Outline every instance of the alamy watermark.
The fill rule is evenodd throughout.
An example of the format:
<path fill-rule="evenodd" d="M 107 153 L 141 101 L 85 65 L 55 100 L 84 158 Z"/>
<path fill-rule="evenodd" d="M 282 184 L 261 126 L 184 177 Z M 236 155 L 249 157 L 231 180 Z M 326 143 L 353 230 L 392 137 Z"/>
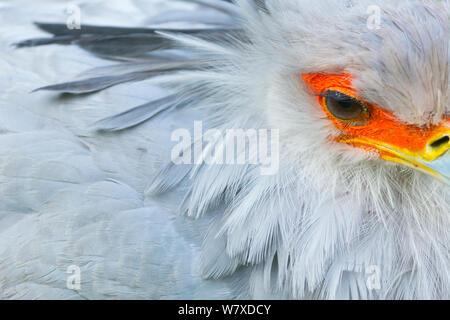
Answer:
<path fill-rule="evenodd" d="M 381 27 L 381 12 L 382 12 L 380 7 L 376 5 L 372 5 L 367 8 L 367 12 L 366 12 L 369 16 L 367 20 L 367 26 L 369 30 L 379 30 Z"/>
<path fill-rule="evenodd" d="M 176 165 L 188 164 L 227 165 L 255 165 L 259 166 L 261 175 L 274 175 L 278 173 L 280 160 L 279 152 L 280 148 L 279 141 L 279 130 L 275 129 L 228 129 L 224 131 L 216 129 L 210 129 L 203 133 L 203 124 L 201 121 L 195 121 L 194 124 L 193 136 L 190 130 L 186 129 L 178 129 L 172 132 L 171 140 L 177 143 L 172 150 L 171 156 L 172 162 Z"/>
<path fill-rule="evenodd" d="M 66 25 L 68 29 L 73 30 L 75 29 L 80 30 L 81 28 L 81 11 L 80 7 L 74 4 L 70 4 L 66 7 L 65 11 L 68 16 L 67 20 L 66 21 Z"/>
<path fill-rule="evenodd" d="M 381 285 L 381 269 L 379 265 L 352 265 L 350 264 L 346 266 L 345 270 L 349 272 L 359 273 L 360 274 L 365 274 L 366 286 L 369 291 L 376 291 L 381 290 L 382 286 Z"/>
<path fill-rule="evenodd" d="M 71 274 L 67 277 L 66 284 L 66 285 L 68 289 L 77 291 L 81 290 L 81 270 L 79 266 L 75 265 L 71 265 L 67 268 L 66 273 Z"/>

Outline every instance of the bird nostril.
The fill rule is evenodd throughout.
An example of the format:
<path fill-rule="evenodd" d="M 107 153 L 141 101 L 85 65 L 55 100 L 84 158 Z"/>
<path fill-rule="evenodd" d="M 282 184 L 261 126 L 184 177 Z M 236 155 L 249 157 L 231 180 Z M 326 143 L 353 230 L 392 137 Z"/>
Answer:
<path fill-rule="evenodd" d="M 430 144 L 431 148 L 435 149 L 440 147 L 445 144 L 446 144 L 450 141 L 450 137 L 449 136 L 445 136 L 437 140 Z"/>

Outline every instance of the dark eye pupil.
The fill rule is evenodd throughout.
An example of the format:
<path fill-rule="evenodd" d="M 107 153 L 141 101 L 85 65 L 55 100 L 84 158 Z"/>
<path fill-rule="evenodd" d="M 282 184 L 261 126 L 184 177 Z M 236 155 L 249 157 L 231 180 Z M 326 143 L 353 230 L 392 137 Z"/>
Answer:
<path fill-rule="evenodd" d="M 356 119 L 360 116 L 364 109 L 363 105 L 359 101 L 354 98 L 339 92 L 335 91 L 328 91 L 325 96 L 326 101 L 326 105 L 330 113 L 336 117 L 342 120 L 352 120 Z"/>

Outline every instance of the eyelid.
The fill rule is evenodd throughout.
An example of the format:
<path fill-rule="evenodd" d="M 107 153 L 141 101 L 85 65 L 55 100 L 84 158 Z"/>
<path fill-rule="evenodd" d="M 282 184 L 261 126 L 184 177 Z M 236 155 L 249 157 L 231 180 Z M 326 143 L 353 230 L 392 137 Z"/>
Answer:
<path fill-rule="evenodd" d="M 332 93 L 337 93 L 341 95 L 332 98 L 338 101 L 355 101 L 363 105 L 364 105 L 364 103 L 358 99 L 354 97 L 350 96 L 339 91 L 333 90 L 326 90 L 324 94 L 316 95 L 323 98 L 330 98 L 329 94 Z"/>
<path fill-rule="evenodd" d="M 326 98 L 326 93 L 330 91 L 335 91 L 347 96 L 353 99 L 361 104 L 365 109 L 369 109 L 367 107 L 367 103 L 366 103 L 361 99 L 359 97 L 353 90 L 350 90 L 346 88 L 335 87 L 331 87 L 326 89 L 319 95 L 317 96 L 322 97 L 322 99 Z"/>
<path fill-rule="evenodd" d="M 354 99 L 359 101 L 364 104 L 363 102 L 356 93 L 355 91 L 347 88 L 337 87 L 329 87 L 322 91 L 321 95 L 325 94 L 330 91 L 335 91 L 348 96 Z"/>
<path fill-rule="evenodd" d="M 342 94 L 343 98 L 337 97 L 339 96 L 333 97 L 336 100 L 340 101 L 344 101 L 357 100 L 352 97 Z M 328 90 L 324 93 L 326 94 L 322 94 L 316 95 L 316 96 L 324 98 L 330 98 L 329 93 L 331 92 L 335 92 L 337 91 L 332 91 Z"/>

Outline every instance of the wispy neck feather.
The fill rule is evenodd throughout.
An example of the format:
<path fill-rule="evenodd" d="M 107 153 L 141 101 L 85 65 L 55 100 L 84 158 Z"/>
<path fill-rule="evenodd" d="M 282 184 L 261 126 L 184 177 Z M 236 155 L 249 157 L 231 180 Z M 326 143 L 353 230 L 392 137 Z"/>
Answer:
<path fill-rule="evenodd" d="M 208 277 L 218 278 L 232 275 L 240 265 L 251 268 L 250 287 L 257 291 L 249 293 L 253 297 L 261 297 L 261 288 L 256 285 L 264 282 L 264 296 L 298 298 L 385 298 L 402 299 L 447 297 L 450 287 L 450 275 L 447 267 L 450 262 L 448 250 L 449 237 L 448 200 L 441 185 L 419 174 L 410 173 L 401 181 L 395 181 L 400 175 L 399 169 L 383 170 L 375 166 L 367 168 L 346 168 L 339 172 L 337 167 L 322 173 L 322 181 L 317 179 L 317 172 L 307 167 L 299 167 L 285 159 L 279 175 L 266 177 L 258 175 L 258 170 L 245 166 L 202 166 L 190 181 L 191 185 L 181 211 L 190 216 L 198 217 L 221 207 L 212 229 L 205 240 L 201 262 L 202 274 Z M 379 269 L 379 289 L 369 290 L 367 283 Z M 165 178 L 159 181 L 159 186 L 179 177 L 165 174 Z M 423 195 L 422 190 L 432 191 Z"/>

